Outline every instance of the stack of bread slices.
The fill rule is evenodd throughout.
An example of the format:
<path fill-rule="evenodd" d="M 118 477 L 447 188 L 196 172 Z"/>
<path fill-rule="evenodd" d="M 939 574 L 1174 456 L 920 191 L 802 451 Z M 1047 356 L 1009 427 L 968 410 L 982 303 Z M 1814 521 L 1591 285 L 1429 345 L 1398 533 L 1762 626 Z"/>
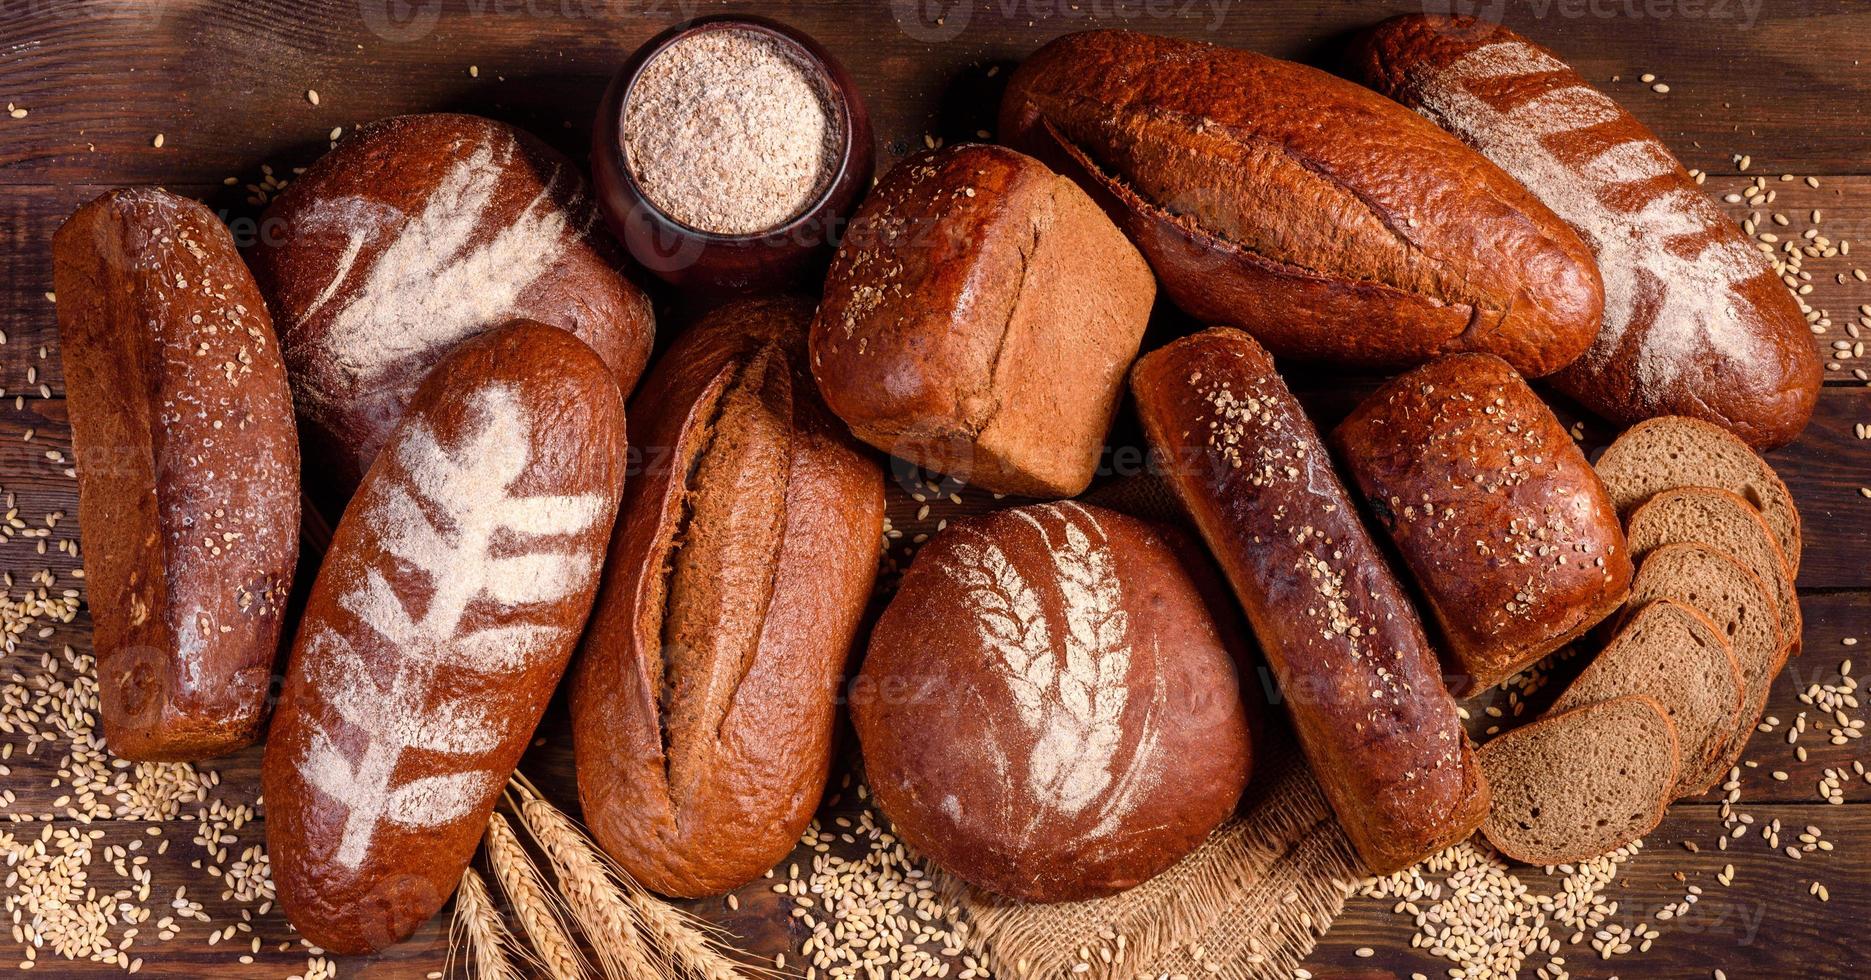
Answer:
<path fill-rule="evenodd" d="M 1671 800 L 1708 791 L 1733 768 L 1764 710 L 1772 682 L 1799 644 L 1801 618 L 1794 586 L 1800 558 L 1800 521 L 1788 490 L 1769 465 L 1740 440 L 1717 426 L 1684 417 L 1659 417 L 1630 428 L 1605 451 L 1595 466 L 1625 524 L 1630 551 L 1639 564 L 1625 607 L 1607 622 L 1608 642 L 1540 720 L 1495 739 L 1479 751 L 1495 802 L 1482 831 L 1500 852 L 1542 866 L 1582 860 L 1631 842 L 1655 828 Z"/>

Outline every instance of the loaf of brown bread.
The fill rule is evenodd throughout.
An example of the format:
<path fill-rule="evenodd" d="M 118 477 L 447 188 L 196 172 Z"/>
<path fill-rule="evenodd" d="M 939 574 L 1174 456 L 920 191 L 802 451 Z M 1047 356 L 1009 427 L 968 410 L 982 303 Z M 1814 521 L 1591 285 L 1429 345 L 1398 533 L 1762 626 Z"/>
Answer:
<path fill-rule="evenodd" d="M 265 305 L 225 226 L 202 205 L 158 188 L 111 191 L 79 209 L 54 235 L 52 264 L 62 356 L 77 468 L 79 507 L 105 743 L 116 756 L 137 760 L 201 759 L 229 752 L 255 742 L 261 731 L 299 540 L 299 461 L 285 370 Z"/>
<path fill-rule="evenodd" d="M 1269 354 L 1239 329 L 1215 328 L 1184 338 L 1144 357 L 1132 371 L 1132 389 L 1156 464 L 1178 494 L 1233 586 L 1286 699 L 1301 745 L 1348 836 L 1373 874 L 1396 871 L 1469 835 L 1487 812 L 1489 793 L 1419 620 L 1360 520 L 1311 421 L 1277 375 Z"/>
<path fill-rule="evenodd" d="M 1396 368 L 1459 350 L 1494 352 L 1531 377 L 1553 372 L 1583 353 L 1598 329 L 1602 299 L 1598 271 L 1579 237 L 1501 169 L 1419 116 L 1358 85 L 1302 65 L 1207 44 L 1113 29 L 1065 35 L 1041 48 L 1012 75 L 1002 104 L 999 138 L 1050 163 L 1094 191 L 1148 258 L 1170 299 L 1203 322 L 1241 325 L 1278 356 Z"/>
<path fill-rule="evenodd" d="M 607 562 L 605 581 L 574 675 L 571 703 L 579 791 L 585 819 L 598 843 L 640 883 L 665 895 L 692 897 L 724 893 L 762 874 L 791 850 L 817 806 L 828 775 L 839 691 L 849 650 L 873 585 L 883 528 L 883 474 L 819 402 L 804 360 L 812 305 L 805 299 L 775 298 L 731 303 L 686 329 L 647 377 L 630 413 L 631 443 L 644 448 L 644 469 L 631 479 Z"/>
<path fill-rule="evenodd" d="M 1468 18 L 1409 15 L 1386 21 L 1354 43 L 1350 63 L 1353 75 L 1431 119 L 1508 172 L 1575 229 L 1596 254 L 1604 285 L 1603 326 L 1586 354 L 1552 378 L 1554 386 L 1620 426 L 1661 415 L 1688 415 L 1721 425 L 1760 448 L 1788 443 L 1802 430 L 1815 406 L 1822 372 L 1803 313 L 1754 242 L 1704 194 L 1664 144 L 1644 125 L 1548 50 L 1499 24 Z"/>
<path fill-rule="evenodd" d="M 1597 624 L 1618 607 L 1631 580 L 1632 563 L 1617 515 L 1597 475 L 1554 414 L 1507 363 L 1489 354 L 1462 354 L 1442 358 L 1396 378 L 1363 401 L 1333 433 L 1333 441 L 1379 524 L 1388 532 L 1441 628 L 1455 694 L 1466 695 L 1493 686 Z"/>
<path fill-rule="evenodd" d="M 1047 497 L 1071 496 L 1085 489 L 1094 474 L 1130 362 L 1134 360 L 1154 298 L 1154 281 L 1143 259 L 1085 193 L 1032 158 L 1001 147 L 965 144 L 913 156 L 892 169 L 864 202 L 834 260 L 811 336 L 812 369 L 828 404 L 861 439 L 891 454 L 997 492 Z"/>
<path fill-rule="evenodd" d="M 268 853 L 281 907 L 304 939 L 334 953 L 377 951 L 405 938 L 442 906 L 454 889 L 563 671 L 590 608 L 626 468 L 622 398 L 611 371 L 588 347 L 563 330 L 521 321 L 459 344 L 419 389 L 336 529 L 304 613 L 269 736 L 263 768 Z"/>
<path fill-rule="evenodd" d="M 266 209 L 259 238 L 247 251 L 280 331 L 316 495 L 336 512 L 366 470 L 429 370 L 460 341 L 514 319 L 528 319 L 569 330 L 597 351 L 626 393 L 633 387 L 649 353 L 654 326 L 648 299 L 619 270 L 621 252 L 609 240 L 577 166 L 529 135 L 493 120 L 455 113 L 392 117 L 359 129 L 300 176 Z"/>
<path fill-rule="evenodd" d="M 960 879 L 1007 896 L 1032 901 L 1076 900 L 1118 892 L 1148 879 L 1188 853 L 1234 810 L 1249 774 L 1251 750 L 1232 641 L 1217 628 L 1206 606 L 1189 540 L 1171 541 L 1144 521 L 1067 501 L 1007 510 L 959 522 L 927 541 L 878 624 L 850 700 L 872 794 L 903 840 Z"/>

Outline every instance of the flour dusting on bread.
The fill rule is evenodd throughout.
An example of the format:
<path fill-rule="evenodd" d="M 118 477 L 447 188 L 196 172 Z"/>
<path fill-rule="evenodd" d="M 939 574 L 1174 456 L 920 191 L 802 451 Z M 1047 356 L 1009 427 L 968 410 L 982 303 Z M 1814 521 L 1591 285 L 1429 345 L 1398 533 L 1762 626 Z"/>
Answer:
<path fill-rule="evenodd" d="M 327 626 L 312 637 L 306 652 L 307 667 L 343 724 L 320 720 L 299 767 L 307 781 L 347 811 L 334 860 L 352 869 L 365 861 L 376 828 L 385 821 L 405 827 L 433 826 L 461 817 L 498 787 L 502 774 L 472 768 L 396 783 L 395 772 L 406 751 L 446 756 L 488 752 L 510 737 L 496 712 L 483 712 L 472 694 L 458 695 L 530 666 L 568 632 L 564 627 L 528 620 L 524 607 L 560 599 L 585 586 L 597 572 L 599 558 L 538 541 L 578 534 L 603 519 L 609 499 L 603 494 L 514 496 L 509 486 L 525 472 L 538 431 L 515 389 L 491 383 L 468 396 L 475 427 L 454 446 L 446 446 L 422 423 L 407 424 L 390 447 L 396 468 L 373 482 L 358 502 L 368 523 L 382 529 L 383 561 L 337 600 L 383 643 L 398 648 L 401 662 L 386 677 L 371 669 L 338 632 Z M 433 586 L 418 616 L 390 584 L 389 574 L 411 567 Z M 509 624 L 463 629 L 471 607 L 486 608 Z"/>
<path fill-rule="evenodd" d="M 1578 167 L 1561 160 L 1546 141 L 1624 118 L 1624 111 L 1603 94 L 1583 84 L 1557 89 L 1502 110 L 1474 93 L 1470 83 L 1509 85 L 1543 74 L 1571 71 L 1564 63 L 1520 41 L 1502 41 L 1477 48 L 1442 70 L 1417 70 L 1410 80 L 1421 91 L 1422 112 L 1461 137 L 1517 179 L 1578 232 L 1596 252 L 1606 294 L 1602 329 L 1581 364 L 1598 365 L 1612 358 L 1632 328 L 1642 329 L 1634 363 L 1641 388 L 1654 394 L 1680 383 L 1708 357 L 1731 363 L 1714 373 L 1745 370 L 1772 357 L 1770 348 L 1744 319 L 1750 306 L 1737 287 L 1771 271 L 1748 243 L 1716 233 L 1728 219 L 1699 193 L 1684 187 L 1651 194 L 1637 185 L 1680 171 L 1677 162 L 1650 140 L 1629 140 L 1604 149 Z M 1611 202 L 1640 195 L 1646 202 L 1634 211 Z"/>

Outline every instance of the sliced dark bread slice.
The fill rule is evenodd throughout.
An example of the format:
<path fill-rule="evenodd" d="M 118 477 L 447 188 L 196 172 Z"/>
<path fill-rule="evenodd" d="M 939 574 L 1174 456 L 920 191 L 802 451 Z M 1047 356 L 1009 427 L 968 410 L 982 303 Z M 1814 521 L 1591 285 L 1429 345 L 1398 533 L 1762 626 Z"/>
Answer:
<path fill-rule="evenodd" d="M 1773 530 L 1792 574 L 1797 577 L 1801 561 L 1800 519 L 1791 494 L 1772 468 L 1743 441 L 1716 425 L 1687 417 L 1667 416 L 1642 421 L 1618 437 L 1599 457 L 1595 466 L 1618 512 L 1626 516 L 1655 494 L 1668 489 L 1689 486 L 1706 486 L 1729 490 L 1756 507 Z"/>
<path fill-rule="evenodd" d="M 1798 652 L 1803 626 L 1791 572 L 1775 536 L 1757 510 L 1743 498 L 1729 491 L 1704 487 L 1670 489 L 1656 494 L 1631 513 L 1626 527 L 1629 551 L 1635 560 L 1660 546 L 1677 543 L 1702 543 L 1728 554 L 1762 579 L 1774 593 L 1779 616 L 1781 642 Z"/>
<path fill-rule="evenodd" d="M 1679 765 L 1677 733 L 1662 704 L 1644 695 L 1626 695 L 1547 717 L 1509 732 L 1479 747 L 1478 759 L 1494 795 L 1489 815 L 1480 830 L 1499 852 L 1523 863 L 1546 866 L 1588 860 L 1638 839 L 1656 827 L 1673 796 Z"/>
<path fill-rule="evenodd" d="M 1771 592 L 1759 577 L 1725 554 L 1704 544 L 1669 544 L 1651 551 L 1639 566 L 1627 603 L 1627 610 L 1636 610 L 1649 601 L 1666 598 L 1692 607 L 1709 619 L 1729 642 L 1741 670 L 1746 690 L 1742 716 L 1724 749 L 1718 770 L 1732 768 L 1762 715 L 1772 683 L 1785 662 L 1786 648 L 1779 645 L 1777 617 Z"/>
<path fill-rule="evenodd" d="M 1631 694 L 1647 695 L 1661 704 L 1677 729 L 1683 759 L 1674 796 L 1696 795 L 1707 790 L 1727 770 L 1721 765 L 1745 703 L 1746 685 L 1730 644 L 1707 617 L 1692 608 L 1666 598 L 1644 604 L 1549 709 L 1549 715 Z"/>

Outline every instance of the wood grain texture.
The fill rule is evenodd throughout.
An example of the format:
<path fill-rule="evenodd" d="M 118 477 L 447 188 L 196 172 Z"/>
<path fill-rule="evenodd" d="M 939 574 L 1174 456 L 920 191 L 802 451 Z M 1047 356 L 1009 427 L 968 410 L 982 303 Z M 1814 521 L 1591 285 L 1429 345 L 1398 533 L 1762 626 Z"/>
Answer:
<path fill-rule="evenodd" d="M 869 103 L 885 165 L 929 140 L 964 141 L 991 127 L 1004 69 L 1052 36 L 1088 27 L 1117 26 L 1215 41 L 1330 66 L 1345 35 L 1389 14 L 1424 10 L 1425 2 L 1248 3 L 1241 0 L 889 2 L 705 2 L 701 0 L 258 0 L 36 0 L 0 14 L 0 102 L 28 110 L 24 119 L 0 115 L 0 413 L 0 485 L 29 529 L 65 511 L 41 557 L 32 538 L 0 541 L 0 568 L 22 589 L 27 575 L 48 567 L 69 587 L 78 561 L 56 547 L 79 533 L 46 250 L 53 228 L 78 205 L 112 186 L 153 182 L 208 201 L 242 237 L 260 233 L 244 183 L 261 181 L 264 165 L 282 180 L 326 150 L 330 130 L 401 112 L 462 109 L 520 124 L 582 160 L 590 116 L 610 72 L 641 40 L 691 15 L 755 10 L 810 31 L 847 63 Z M 1754 739 L 1742 777 L 1740 810 L 1796 828 L 1817 823 L 1839 850 L 1796 863 L 1752 836 L 1716 852 L 1717 810 L 1713 797 L 1681 802 L 1615 887 L 1624 914 L 1647 916 L 1697 882 L 1710 894 L 1695 915 L 1667 929 L 1652 953 L 1598 963 L 1587 950 L 1568 958 L 1575 977 L 1771 976 L 1857 977 L 1868 965 L 1858 936 L 1871 904 L 1863 853 L 1871 843 L 1871 782 L 1844 779 L 1845 806 L 1821 803 L 1816 787 L 1826 768 L 1847 772 L 1867 756 L 1861 739 L 1830 745 L 1802 692 L 1835 681 L 1851 637 L 1871 642 L 1871 562 L 1871 447 L 1853 428 L 1871 422 L 1871 391 L 1838 356 L 1813 424 L 1797 443 L 1773 455 L 1807 518 L 1806 649 L 1775 685 L 1768 712 L 1783 725 Z M 1657 131 L 1688 165 L 1711 171 L 1707 189 L 1719 198 L 1764 173 L 1777 197 L 1768 207 L 1724 204 L 1737 219 L 1757 210 L 1763 228 L 1791 238 L 1814 226 L 1830 239 L 1867 240 L 1863 261 L 1871 268 L 1871 133 L 1851 109 L 1871 95 L 1871 7 L 1845 0 L 1481 0 L 1473 5 L 1560 52 Z M 305 971 L 305 957 L 275 909 L 250 923 L 264 945 L 254 964 L 238 963 L 249 934 L 209 946 L 209 925 L 187 922 L 168 944 L 146 929 L 131 950 L 146 957 L 139 977 L 282 977 Z M 1447 963 L 1409 951 L 1410 924 L 1377 903 L 1357 901 L 1308 965 L 1317 977 L 1446 976 Z M 738 891 L 739 912 L 717 899 L 692 904 L 765 957 L 785 950 L 794 964 L 802 934 L 787 902 L 760 880 Z M 179 884 L 223 927 L 239 922 L 187 820 L 162 826 L 170 850 L 151 859 L 158 913 Z M 1815 341 L 1829 361 L 1871 293 L 1851 256 L 1808 260 L 1811 303 L 1834 321 Z M 20 733 L 0 733 L 15 749 L 0 784 L 17 798 L 0 816 L 55 812 L 69 788 L 52 744 L 28 754 Z M 344 977 L 420 979 L 443 967 L 445 921 L 435 920 L 413 941 L 377 957 L 341 964 Z M 918 501 L 893 480 L 889 515 L 908 543 L 946 519 L 1006 505 L 980 493 Z M 523 767 L 569 806 L 571 765 L 563 702 L 555 702 Z M 36 682 L 41 651 L 88 644 L 88 616 L 25 638 L 0 669 L 13 685 Z M 1307 406 L 1328 423 L 1376 383 L 1311 369 L 1292 373 Z M 259 754 L 257 749 L 216 762 L 224 800 L 257 803 Z M 1135 424 L 1121 417 L 1107 469 L 1122 473 L 1140 461 Z M 1514 707 L 1499 695 L 1469 702 L 1475 732 L 1510 723 Z M 120 976 L 122 968 L 42 957 L 35 976 Z M 153 842 L 144 824 L 94 823 L 101 843 Z M 1161 307 L 1146 349 L 1195 326 Z M 1802 710 L 1809 715 L 1803 762 L 1784 734 Z M 72 821 L 0 826 L 20 840 Z M 1738 868 L 1732 890 L 1712 884 L 1726 861 Z M 236 849 L 263 836 L 255 822 L 235 832 Z M 821 814 L 855 813 L 856 800 L 844 794 Z M 121 884 L 110 867 L 91 868 L 100 888 Z M 1656 94 L 1636 78 L 1652 71 L 1672 90 Z M 1806 894 L 1813 879 L 1829 883 L 1829 904 Z M 0 937 L 0 970 L 20 951 Z M 1587 419 L 1589 442 L 1611 435 Z M 1732 155 L 1753 157 L 1745 176 Z"/>

